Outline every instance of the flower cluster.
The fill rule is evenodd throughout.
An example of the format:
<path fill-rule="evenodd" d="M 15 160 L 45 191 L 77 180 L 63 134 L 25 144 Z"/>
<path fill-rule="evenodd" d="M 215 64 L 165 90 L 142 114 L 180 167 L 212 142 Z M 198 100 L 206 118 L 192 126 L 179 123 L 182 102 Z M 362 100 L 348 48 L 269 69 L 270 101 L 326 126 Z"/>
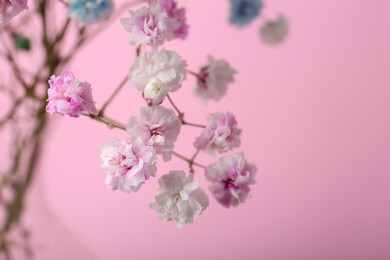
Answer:
<path fill-rule="evenodd" d="M 127 136 L 123 139 L 113 138 L 107 141 L 102 148 L 100 156 L 102 161 L 101 167 L 106 171 L 105 182 L 109 189 L 125 192 L 137 192 L 152 177 L 159 176 L 158 163 L 160 155 L 164 162 L 172 160 L 173 155 L 188 162 L 190 172 L 188 176 L 183 170 L 173 170 L 159 177 L 158 182 L 160 186 L 150 208 L 155 209 L 161 222 L 174 221 L 179 228 L 192 223 L 205 211 L 209 204 L 209 199 L 206 193 L 195 179 L 194 165 L 204 169 L 207 180 L 211 182 L 210 191 L 219 203 L 226 207 L 237 206 L 245 201 L 251 194 L 250 186 L 255 183 L 256 166 L 246 162 L 243 153 L 237 153 L 220 158 L 216 163 L 206 166 L 195 161 L 200 151 L 216 157 L 240 146 L 241 142 L 240 136 L 242 131 L 239 127 L 235 116 L 231 112 L 209 114 L 206 125 L 189 123 L 169 95 L 181 89 L 188 73 L 195 76 L 196 84 L 194 91 L 197 96 L 205 100 L 219 101 L 227 94 L 228 84 L 233 83 L 236 72 L 227 61 L 209 56 L 207 64 L 203 65 L 198 73 L 187 70 L 187 63 L 177 52 L 160 48 L 165 41 L 177 38 L 185 39 L 188 32 L 184 8 L 179 8 L 175 0 L 149 0 L 147 5 L 135 11 L 130 11 L 130 17 L 120 19 L 129 35 L 129 44 L 137 45 L 137 56 L 130 68 L 128 78 L 133 87 L 138 90 L 146 105 L 140 109 L 140 116 L 131 116 L 126 126 L 105 116 L 105 109 L 112 100 L 112 95 L 98 113 L 92 98 L 90 84 L 76 79 L 72 72 L 67 71 L 61 76 L 52 76 L 49 81 L 47 112 L 75 117 L 84 114 L 109 126 L 125 130 Z M 70 15 L 84 24 L 92 23 L 107 15 L 112 5 L 111 1 L 73 0 L 69 4 Z M 181 129 L 185 125 L 203 128 L 203 130 L 193 143 L 195 150 L 192 157 L 188 158 L 174 151 Z M 243 12 L 249 12 L 251 7 L 247 6 L 251 0 L 242 6 L 236 7 Z M 166 98 L 171 103 L 173 110 L 162 106 Z M 256 8 L 261 9 L 260 1 L 252 1 L 258 4 Z M 114 91 L 115 96 L 119 92 L 119 88 Z"/>
<path fill-rule="evenodd" d="M 27 0 L 0 0 L 0 26 L 4 25 L 7 23 L 14 17 L 23 11 L 27 9 Z"/>

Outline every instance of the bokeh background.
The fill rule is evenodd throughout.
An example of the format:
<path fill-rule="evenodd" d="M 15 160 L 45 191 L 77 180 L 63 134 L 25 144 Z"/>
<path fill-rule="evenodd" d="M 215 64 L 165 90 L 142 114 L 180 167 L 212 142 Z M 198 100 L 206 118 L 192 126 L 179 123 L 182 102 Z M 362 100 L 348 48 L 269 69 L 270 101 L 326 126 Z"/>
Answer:
<path fill-rule="evenodd" d="M 358 0 L 298 1 L 276 0 L 267 2 L 263 14 L 271 18 L 280 13 L 287 15 L 291 28 L 289 38 L 281 46 L 272 47 L 262 44 L 258 32 L 262 18 L 241 29 L 229 25 L 229 0 L 183 0 L 179 2 L 187 8 L 190 33 L 186 41 L 175 40 L 164 46 L 178 52 L 186 59 L 191 69 L 196 70 L 206 62 L 207 55 L 226 59 L 238 72 L 235 83 L 231 84 L 227 96 L 219 103 L 212 102 L 205 104 L 193 96 L 194 78 L 189 76 L 182 89 L 172 96 L 179 107 L 185 111 L 187 120 L 199 123 L 204 122 L 210 112 L 229 111 L 235 114 L 242 129 L 242 146 L 233 152 L 244 151 L 248 161 L 256 164 L 258 168 L 257 184 L 253 186 L 253 197 L 237 208 L 225 209 L 210 196 L 210 207 L 194 223 L 179 231 L 173 223 L 162 224 L 154 211 L 148 208 L 157 187 L 157 178 L 150 180 L 138 193 L 128 194 L 108 190 L 104 183 L 105 172 L 100 168 L 99 150 L 108 137 L 125 137 L 125 134 L 85 118 L 52 117 L 39 173 L 30 194 L 26 220 L 37 242 L 37 259 L 141 259 L 188 259 L 305 260 L 319 259 L 390 260 L 390 72 L 390 2 L 386 0 L 364 1 Z M 70 68 L 82 79 L 90 82 L 98 105 L 103 103 L 116 86 L 128 72 L 136 54 L 134 48 L 127 44 L 127 34 L 118 21 L 80 53 Z M 107 114 L 126 123 L 130 116 L 139 115 L 139 108 L 144 105 L 141 95 L 128 84 L 108 110 Z M 190 157 L 193 152 L 192 141 L 201 131 L 184 126 L 176 150 Z M 167 164 L 159 163 L 159 176 L 173 169 L 187 170 L 187 164 L 175 159 Z M 196 177 L 205 189 L 208 185 L 201 170 L 197 168 Z M 214 161 L 209 156 L 201 155 L 199 161 L 207 163 Z"/>

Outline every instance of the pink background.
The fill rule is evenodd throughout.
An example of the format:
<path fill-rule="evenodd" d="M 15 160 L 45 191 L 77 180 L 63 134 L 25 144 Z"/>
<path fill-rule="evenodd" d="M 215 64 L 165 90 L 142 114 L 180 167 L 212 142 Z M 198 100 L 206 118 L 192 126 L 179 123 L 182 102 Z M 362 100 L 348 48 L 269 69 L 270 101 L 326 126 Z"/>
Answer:
<path fill-rule="evenodd" d="M 283 45 L 276 47 L 265 46 L 258 38 L 258 28 L 262 20 L 258 19 L 242 30 L 228 25 L 228 1 L 182 0 L 188 10 L 188 20 L 191 27 L 188 40 L 168 43 L 165 48 L 176 50 L 187 60 L 190 68 L 197 70 L 205 61 L 208 54 L 228 60 L 239 72 L 226 97 L 219 103 L 210 102 L 207 106 L 192 96 L 194 79 L 190 77 L 181 90 L 172 96 L 189 120 L 198 123 L 204 122 L 209 112 L 230 111 L 235 114 L 243 131 L 241 148 L 235 151 L 244 151 L 248 160 L 256 164 L 259 170 L 252 199 L 237 208 L 226 210 L 210 196 L 210 208 L 193 224 L 179 231 L 173 223 L 162 224 L 154 211 L 148 208 L 157 187 L 157 179 L 150 180 L 138 193 L 128 194 L 108 190 L 104 184 L 104 171 L 100 169 L 99 149 L 109 136 L 125 137 L 125 133 L 110 130 L 104 126 L 88 119 L 52 118 L 40 171 L 32 192 L 29 220 L 35 236 L 43 240 L 38 246 L 39 259 L 229 259 L 305 260 L 314 259 L 390 259 L 390 101 L 390 29 L 390 2 L 386 0 L 364 1 L 355 0 L 299 1 L 276 0 L 267 2 L 266 15 L 272 17 L 281 12 L 287 16 L 291 25 L 291 34 Z M 128 72 L 134 58 L 134 48 L 127 44 L 127 35 L 119 23 L 115 24 L 79 55 L 71 69 L 82 79 L 92 82 L 95 100 L 101 105 L 112 90 Z M 131 116 L 137 115 L 143 103 L 140 94 L 129 84 L 107 113 L 124 122 Z M 189 156 L 193 153 L 192 139 L 200 133 L 198 129 L 183 127 L 181 137 L 177 144 L 177 151 Z M 182 161 L 175 160 L 168 164 L 159 163 L 159 177 L 170 169 L 188 169 Z M 208 185 L 201 171 L 197 169 L 196 175 L 204 189 Z M 208 163 L 213 159 L 203 154 L 199 160 Z"/>

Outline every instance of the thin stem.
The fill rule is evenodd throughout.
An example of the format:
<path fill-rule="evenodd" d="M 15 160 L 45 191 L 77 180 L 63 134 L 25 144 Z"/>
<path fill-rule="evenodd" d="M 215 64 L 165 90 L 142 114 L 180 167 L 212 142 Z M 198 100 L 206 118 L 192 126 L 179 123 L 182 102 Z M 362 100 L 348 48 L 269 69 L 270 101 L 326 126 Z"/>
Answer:
<path fill-rule="evenodd" d="M 172 154 L 177 157 L 185 161 L 190 165 L 190 164 L 193 165 L 197 166 L 203 169 L 206 169 L 206 166 L 203 165 L 193 161 L 190 159 L 174 151 L 172 151 Z M 191 171 L 191 168 L 190 169 Z"/>
<path fill-rule="evenodd" d="M 191 174 L 192 173 L 194 173 L 193 165 L 194 163 L 195 158 L 196 158 L 200 151 L 201 150 L 197 149 L 193 156 L 191 158 L 189 164 Z"/>
<path fill-rule="evenodd" d="M 200 78 L 200 75 L 197 73 L 190 70 L 186 70 L 187 73 L 192 75 L 196 77 L 196 78 Z"/>
<path fill-rule="evenodd" d="M 169 94 L 167 94 L 167 97 L 169 101 L 175 110 L 178 114 L 180 119 L 183 121 L 184 113 L 181 112 L 175 104 L 171 98 Z"/>
<path fill-rule="evenodd" d="M 89 117 L 94 120 L 101 122 L 107 125 L 110 129 L 116 128 L 127 131 L 126 130 L 126 126 L 123 124 L 113 119 L 106 117 L 105 117 L 98 115 L 86 114 L 82 114 L 85 116 Z"/>
<path fill-rule="evenodd" d="M 185 122 L 183 118 L 182 123 L 184 125 L 185 125 L 201 128 L 206 128 L 206 126 L 204 125 L 192 123 L 190 123 L 186 121 Z"/>
<path fill-rule="evenodd" d="M 169 101 L 175 110 L 178 114 L 179 118 L 181 121 L 183 125 L 193 126 L 194 127 L 205 128 L 206 126 L 204 125 L 192 123 L 190 123 L 184 120 L 184 113 L 180 111 L 171 98 L 169 94 L 168 93 L 167 97 Z"/>
<path fill-rule="evenodd" d="M 115 90 L 104 104 L 100 110 L 99 113 L 99 115 L 103 116 L 105 111 L 105 110 L 108 106 L 113 100 L 124 86 L 128 80 L 128 76 L 126 75 L 120 83 Z"/>

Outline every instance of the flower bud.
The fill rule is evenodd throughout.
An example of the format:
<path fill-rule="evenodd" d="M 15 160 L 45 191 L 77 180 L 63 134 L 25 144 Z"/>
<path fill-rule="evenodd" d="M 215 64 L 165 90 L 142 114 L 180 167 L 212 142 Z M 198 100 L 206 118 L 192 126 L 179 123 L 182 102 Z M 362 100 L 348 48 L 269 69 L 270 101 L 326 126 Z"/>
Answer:
<path fill-rule="evenodd" d="M 144 89 L 143 93 L 143 97 L 146 102 L 149 106 L 154 106 L 158 105 L 162 103 L 167 94 L 169 89 L 166 84 L 161 81 L 157 78 L 152 78 L 147 84 Z"/>

